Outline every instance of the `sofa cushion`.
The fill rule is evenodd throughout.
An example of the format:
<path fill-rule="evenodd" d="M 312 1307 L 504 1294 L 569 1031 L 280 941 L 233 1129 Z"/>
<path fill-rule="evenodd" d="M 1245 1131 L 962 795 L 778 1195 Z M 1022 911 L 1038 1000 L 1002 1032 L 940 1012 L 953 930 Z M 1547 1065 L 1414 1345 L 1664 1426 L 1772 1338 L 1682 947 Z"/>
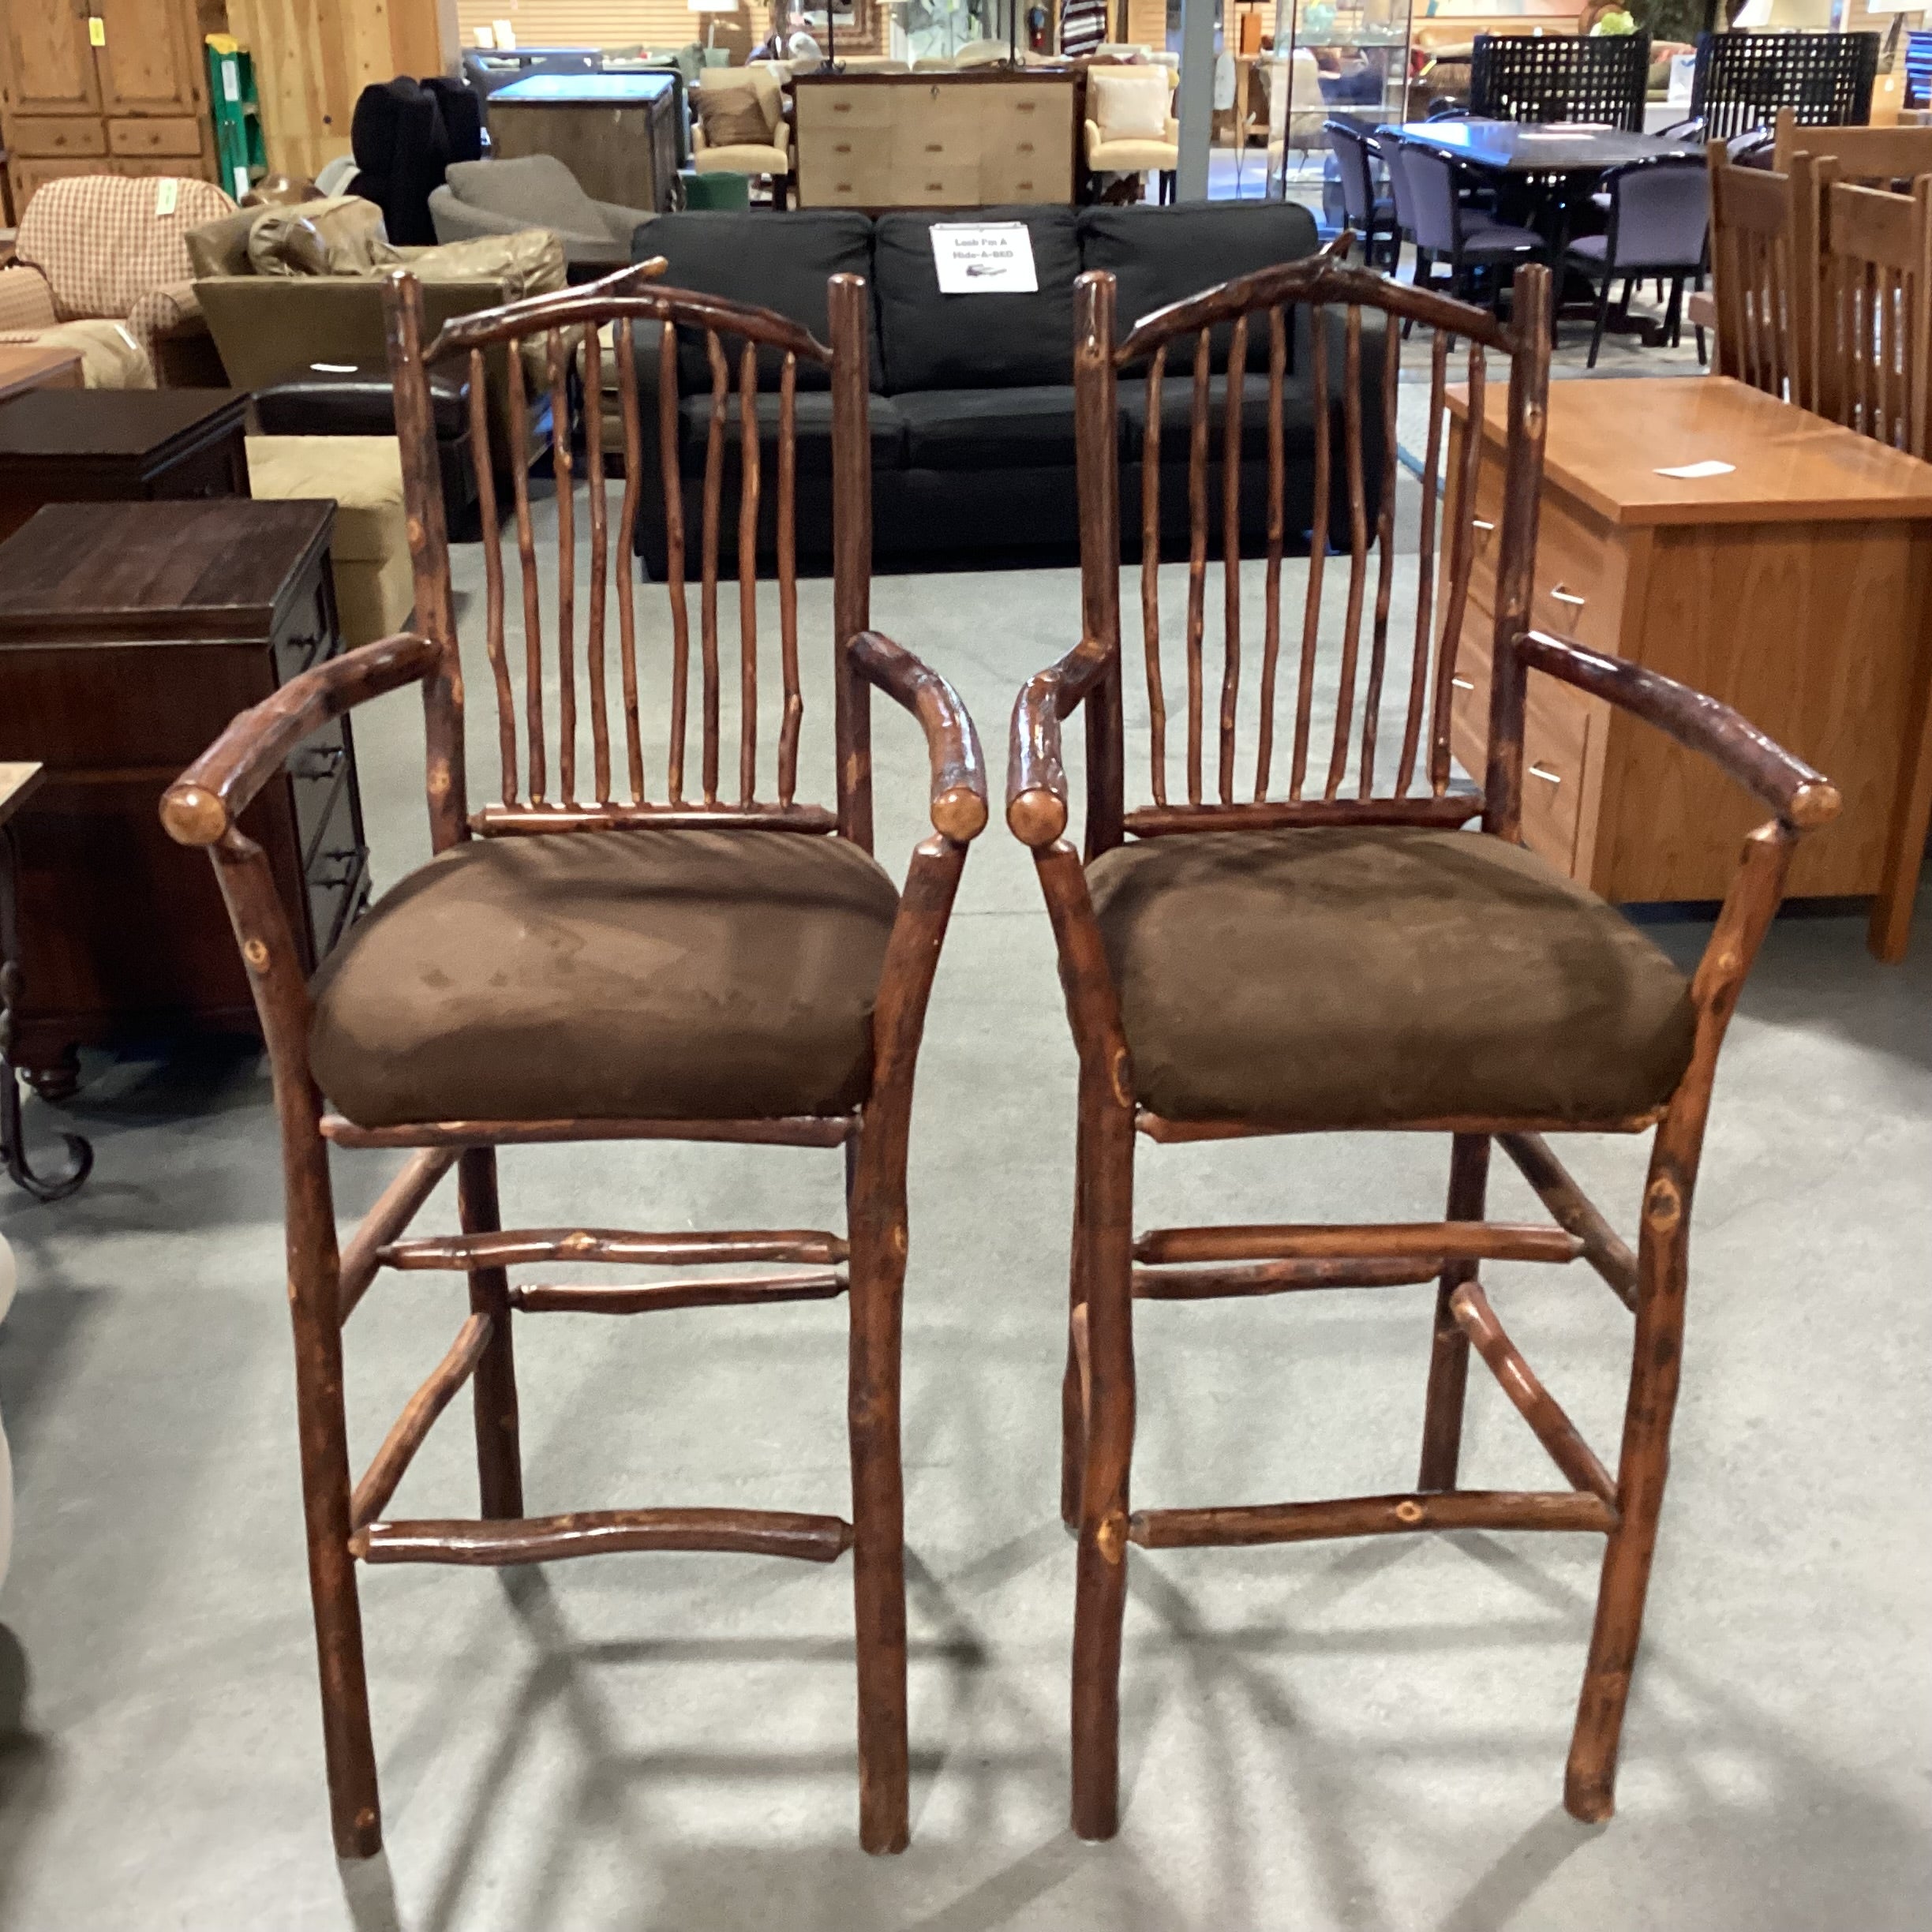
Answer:
<path fill-rule="evenodd" d="M 339 561 L 376 563 L 407 552 L 407 534 L 399 446 L 393 436 L 313 436 L 260 435 L 246 437 L 251 496 L 256 500 L 335 500 L 338 508 L 331 544 L 331 555 Z"/>
<path fill-rule="evenodd" d="M 1073 283 L 1080 268 L 1074 212 L 1067 208 L 1028 206 L 975 210 L 969 215 L 905 212 L 882 215 L 876 224 L 874 251 L 880 331 L 884 347 L 887 388 L 890 392 L 1069 384 L 1072 381 Z M 934 223 L 957 223 L 964 219 L 973 223 L 1023 222 L 1030 231 L 1039 292 L 941 294 L 930 233 Z"/>
<path fill-rule="evenodd" d="M 1306 208 L 1291 203 L 1241 202 L 1173 207 L 1091 207 L 1079 211 L 1078 227 L 1081 268 L 1110 272 L 1116 277 L 1117 338 L 1124 338 L 1140 316 L 1230 279 L 1316 253 L 1320 242 L 1313 217 Z M 1217 372 L 1226 368 L 1232 325 L 1224 324 L 1213 331 L 1212 365 Z M 1257 353 L 1251 339 L 1250 367 Z"/>
<path fill-rule="evenodd" d="M 776 219 L 768 213 L 714 211 L 673 212 L 659 216 L 633 243 L 635 256 L 663 256 L 668 265 L 663 283 L 772 309 L 807 328 L 821 341 L 829 341 L 826 283 L 836 273 L 871 276 L 873 222 L 863 214 L 842 210 L 795 211 Z M 680 384 L 685 391 L 710 388 L 710 374 L 703 336 L 687 328 L 680 332 Z M 829 388 L 829 375 L 821 365 L 799 361 L 796 380 L 800 390 Z M 775 383 L 782 358 L 774 350 L 760 352 L 761 380 Z M 880 365 L 875 343 L 872 361 L 874 387 L 879 387 Z"/>
<path fill-rule="evenodd" d="M 796 397 L 795 449 L 797 474 L 802 477 L 829 478 L 833 472 L 831 452 L 832 397 L 827 390 L 802 392 Z M 906 421 L 894 399 L 872 396 L 867 410 L 874 470 L 900 470 L 906 465 Z M 702 476 L 706 459 L 712 400 L 708 392 L 681 397 L 682 470 L 687 476 Z M 776 495 L 779 399 L 767 391 L 757 398 L 763 489 L 769 496 Z M 728 474 L 736 476 L 739 439 L 739 418 L 735 395 L 728 399 L 724 456 Z"/>
<path fill-rule="evenodd" d="M 1066 384 L 997 388 L 956 389 L 904 392 L 892 398 L 907 424 L 907 467 L 953 471 L 1073 466 L 1075 461 L 1074 391 Z"/>
<path fill-rule="evenodd" d="M 350 1118 L 369 1126 L 450 1118 L 725 1118 L 846 1113 L 864 1099 L 871 1080 L 873 1010 L 898 895 L 883 868 L 852 841 L 770 832 L 630 829 L 469 841 L 443 853 L 384 897 L 316 975 L 309 1052 L 316 1081 Z"/>
<path fill-rule="evenodd" d="M 1102 854 L 1088 870 L 1092 904 L 1121 1002 L 1137 1099 L 1157 1114 L 1182 1121 L 1235 1120 L 1292 1129 L 1368 1129 L 1457 1116 L 1608 1123 L 1649 1111 L 1667 1101 L 1688 1063 L 1695 1027 L 1686 981 L 1666 957 L 1616 911 L 1525 849 L 1485 833 L 1383 826 L 1219 833 L 1129 844 Z"/>
<path fill-rule="evenodd" d="M 447 170 L 444 184 L 463 205 L 508 217 L 530 227 L 551 228 L 561 233 L 606 235 L 608 226 L 568 166 L 552 155 L 534 154 L 500 159 L 455 163 Z"/>
<path fill-rule="evenodd" d="M 1193 386 L 1189 371 L 1170 365 L 1161 386 L 1159 459 L 1163 469 L 1189 462 L 1193 412 Z M 1265 369 L 1257 378 L 1251 361 L 1243 388 L 1240 459 L 1245 462 L 1265 462 L 1268 454 L 1268 399 Z M 1287 464 L 1312 459 L 1315 446 L 1316 412 L 1305 390 L 1291 378 L 1284 381 L 1282 401 L 1283 451 Z M 1124 459 L 1131 463 L 1141 461 L 1148 416 L 1145 379 L 1129 375 L 1119 380 L 1118 393 L 1125 441 Z M 1209 380 L 1209 462 L 1218 465 L 1224 444 L 1227 377 L 1215 374 Z M 1138 514 L 1130 505 L 1125 514 Z"/>

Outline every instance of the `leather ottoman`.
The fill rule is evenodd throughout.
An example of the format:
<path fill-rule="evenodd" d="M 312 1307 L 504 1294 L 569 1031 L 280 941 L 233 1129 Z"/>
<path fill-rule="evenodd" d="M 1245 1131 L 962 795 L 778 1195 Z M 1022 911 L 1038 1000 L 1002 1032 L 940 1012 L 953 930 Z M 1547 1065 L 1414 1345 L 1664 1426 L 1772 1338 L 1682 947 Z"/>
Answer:
<path fill-rule="evenodd" d="M 330 549 L 344 644 L 354 648 L 406 629 L 414 607 L 413 570 L 408 546 L 399 444 L 391 436 L 249 436 L 247 444 L 252 496 L 256 500 L 333 500 L 338 507 Z"/>

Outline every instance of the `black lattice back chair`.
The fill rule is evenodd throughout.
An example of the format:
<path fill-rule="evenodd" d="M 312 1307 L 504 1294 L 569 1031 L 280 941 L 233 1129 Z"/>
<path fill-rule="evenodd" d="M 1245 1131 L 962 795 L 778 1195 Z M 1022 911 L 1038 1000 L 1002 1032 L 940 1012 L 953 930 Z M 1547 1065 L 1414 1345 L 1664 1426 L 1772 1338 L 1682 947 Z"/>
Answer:
<path fill-rule="evenodd" d="M 1803 125 L 1854 125 L 1869 122 L 1880 43 L 1876 33 L 1733 32 L 1700 35 L 1693 82 L 1691 115 L 1704 122 L 1706 138 L 1722 140 L 1772 124 L 1780 108 L 1789 107 Z"/>
<path fill-rule="evenodd" d="M 1649 39 L 1646 34 L 1595 38 L 1482 34 L 1474 38 L 1470 112 L 1476 118 L 1539 123 L 1600 122 L 1630 131 L 1642 131 L 1649 62 Z"/>

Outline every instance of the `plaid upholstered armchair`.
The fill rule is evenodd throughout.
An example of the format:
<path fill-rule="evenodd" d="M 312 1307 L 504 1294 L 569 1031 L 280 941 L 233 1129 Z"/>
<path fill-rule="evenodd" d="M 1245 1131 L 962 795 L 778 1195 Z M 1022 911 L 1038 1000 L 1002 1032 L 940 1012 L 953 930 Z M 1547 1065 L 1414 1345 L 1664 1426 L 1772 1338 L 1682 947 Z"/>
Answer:
<path fill-rule="evenodd" d="M 0 342 L 60 342 L 81 351 L 88 386 L 118 388 L 219 384 L 223 379 L 195 299 L 185 235 L 189 229 L 235 212 L 235 204 L 212 183 L 184 178 L 127 178 L 102 175 L 69 178 L 47 183 L 36 193 L 21 219 L 13 264 L 0 271 Z"/>

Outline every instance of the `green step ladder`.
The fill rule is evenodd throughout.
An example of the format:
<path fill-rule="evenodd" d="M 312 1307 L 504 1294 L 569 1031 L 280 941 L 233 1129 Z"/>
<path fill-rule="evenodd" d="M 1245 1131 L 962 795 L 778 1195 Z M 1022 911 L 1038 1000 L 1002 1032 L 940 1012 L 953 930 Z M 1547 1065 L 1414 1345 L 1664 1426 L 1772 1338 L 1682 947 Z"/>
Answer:
<path fill-rule="evenodd" d="M 213 33 L 205 37 L 212 117 L 215 133 L 220 185 L 238 202 L 268 171 L 265 142 L 251 55 L 230 36 Z"/>

